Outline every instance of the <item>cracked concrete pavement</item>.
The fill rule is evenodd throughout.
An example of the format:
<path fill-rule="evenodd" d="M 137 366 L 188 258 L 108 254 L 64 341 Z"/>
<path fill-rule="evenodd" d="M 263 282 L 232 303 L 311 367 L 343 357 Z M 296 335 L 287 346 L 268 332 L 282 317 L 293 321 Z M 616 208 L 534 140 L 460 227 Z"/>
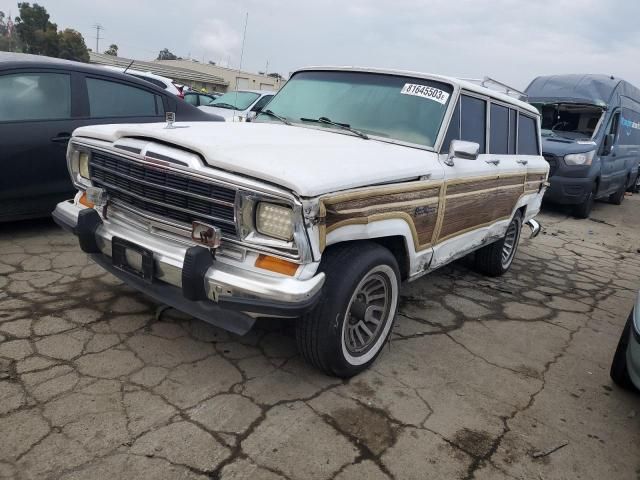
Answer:
<path fill-rule="evenodd" d="M 597 203 L 591 220 L 575 221 L 558 209 L 540 215 L 546 231 L 535 240 L 524 240 L 511 272 L 499 279 L 482 278 L 460 262 L 406 286 L 391 341 L 371 370 L 347 382 L 324 376 L 304 364 L 296 352 L 290 321 L 264 320 L 246 337 L 237 337 L 149 301 L 88 261 L 73 238 L 46 220 L 0 225 L 0 478 L 288 479 L 567 479 L 640 479 L 640 396 L 624 392 L 611 383 L 608 374 L 610 359 L 640 283 L 640 197 L 632 196 L 620 207 Z M 567 443 L 563 448 L 537 459 L 532 455 Z"/>

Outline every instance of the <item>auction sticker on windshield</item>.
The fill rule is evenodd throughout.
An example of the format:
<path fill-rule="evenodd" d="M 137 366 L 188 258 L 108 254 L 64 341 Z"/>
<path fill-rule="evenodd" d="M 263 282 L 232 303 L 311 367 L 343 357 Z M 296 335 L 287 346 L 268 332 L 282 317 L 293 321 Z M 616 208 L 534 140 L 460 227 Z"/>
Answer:
<path fill-rule="evenodd" d="M 401 94 L 417 96 L 425 98 L 436 101 L 442 104 L 446 103 L 449 97 L 449 93 L 439 89 L 432 87 L 424 85 L 406 83 L 400 92 Z"/>

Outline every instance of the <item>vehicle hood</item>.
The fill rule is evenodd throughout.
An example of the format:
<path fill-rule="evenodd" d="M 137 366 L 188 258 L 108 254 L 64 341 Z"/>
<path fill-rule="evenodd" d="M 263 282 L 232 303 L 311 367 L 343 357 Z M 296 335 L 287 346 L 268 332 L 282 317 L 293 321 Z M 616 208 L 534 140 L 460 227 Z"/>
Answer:
<path fill-rule="evenodd" d="M 196 107 L 203 111 L 207 113 L 217 115 L 223 117 L 226 121 L 232 120 L 234 116 L 242 115 L 245 112 L 241 110 L 235 110 L 210 106 L 200 106 Z"/>
<path fill-rule="evenodd" d="M 551 154 L 560 157 L 568 154 L 588 152 L 595 149 L 597 145 L 594 141 L 580 140 L 573 140 L 558 136 L 554 137 L 546 137 L 542 136 L 542 149 L 543 153 Z"/>
<path fill-rule="evenodd" d="M 312 197 L 345 189 L 417 178 L 430 173 L 434 179 L 442 177 L 442 169 L 437 162 L 437 155 L 430 151 L 371 140 L 365 140 L 357 136 L 312 128 L 272 123 L 228 123 L 187 122 L 175 124 L 186 128 L 165 129 L 165 124 L 130 124 L 90 126 L 78 128 L 74 133 L 75 137 L 89 137 L 111 142 L 127 137 L 144 137 L 170 143 L 199 153 L 209 166 L 267 181 L 288 189 L 303 197 Z"/>

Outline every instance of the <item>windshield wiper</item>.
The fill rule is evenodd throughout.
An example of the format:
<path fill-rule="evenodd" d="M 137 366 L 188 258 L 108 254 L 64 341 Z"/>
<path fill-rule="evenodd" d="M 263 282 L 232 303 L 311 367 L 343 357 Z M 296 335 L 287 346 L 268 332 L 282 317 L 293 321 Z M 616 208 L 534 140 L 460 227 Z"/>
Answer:
<path fill-rule="evenodd" d="M 324 116 L 317 119 L 305 118 L 304 117 L 300 118 L 301 121 L 312 122 L 326 124 L 338 127 L 345 130 L 349 131 L 362 138 L 367 140 L 370 138 L 366 134 L 358 130 L 351 128 L 349 124 L 335 122 Z"/>
<path fill-rule="evenodd" d="M 230 109 L 234 109 L 238 110 L 238 108 L 230 104 L 222 102 L 222 103 L 206 105 L 208 106 L 224 108 Z"/>
<path fill-rule="evenodd" d="M 286 118 L 275 113 L 271 110 L 270 109 L 266 110 L 260 111 L 258 115 L 263 114 L 275 118 L 279 120 L 283 123 L 287 125 L 292 125 L 291 122 L 286 119 Z"/>

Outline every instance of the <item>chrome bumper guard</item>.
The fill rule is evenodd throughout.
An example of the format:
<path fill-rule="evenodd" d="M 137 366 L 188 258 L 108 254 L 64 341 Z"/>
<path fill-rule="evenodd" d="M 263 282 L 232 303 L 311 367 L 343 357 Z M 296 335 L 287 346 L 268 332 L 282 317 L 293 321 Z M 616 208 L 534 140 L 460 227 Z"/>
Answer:
<path fill-rule="evenodd" d="M 531 230 L 530 238 L 534 238 L 538 236 L 541 230 L 541 226 L 539 222 L 533 219 L 531 219 L 526 222 L 526 224 Z"/>
<path fill-rule="evenodd" d="M 182 246 L 116 222 L 103 222 L 96 210 L 80 208 L 68 201 L 58 204 L 52 215 L 58 225 L 77 236 L 82 250 L 91 255 L 93 260 L 115 276 L 158 301 L 176 308 L 204 321 L 238 334 L 244 334 L 252 327 L 256 316 L 264 315 L 290 317 L 296 317 L 310 310 L 318 301 L 326 277 L 322 272 L 307 280 L 263 274 L 213 260 L 206 248 L 196 246 L 190 247 Z M 153 252 L 154 274 L 153 282 L 149 282 L 112 264 L 112 240 L 114 236 Z M 205 257 L 209 264 L 202 267 Z"/>

